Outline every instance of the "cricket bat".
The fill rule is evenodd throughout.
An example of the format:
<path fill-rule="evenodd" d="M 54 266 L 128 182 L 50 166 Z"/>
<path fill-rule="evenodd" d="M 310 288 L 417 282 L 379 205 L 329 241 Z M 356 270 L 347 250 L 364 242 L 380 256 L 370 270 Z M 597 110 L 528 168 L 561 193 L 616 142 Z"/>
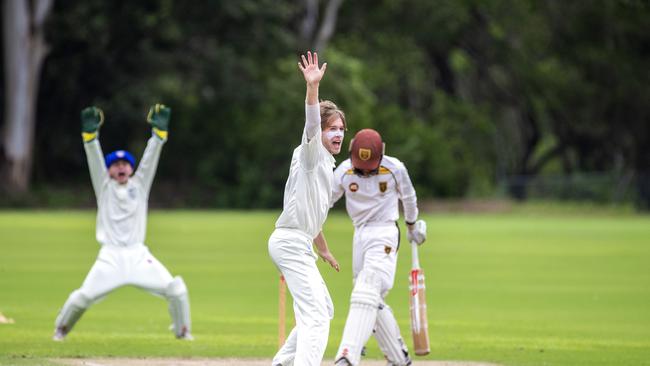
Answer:
<path fill-rule="evenodd" d="M 412 267 L 410 275 L 410 279 L 409 290 L 411 327 L 414 344 L 414 351 L 416 355 L 423 356 L 430 353 L 430 348 L 428 332 L 427 311 L 425 291 L 425 277 L 423 271 L 420 267 L 419 263 L 418 246 L 415 242 L 411 242 L 412 252 Z"/>
<path fill-rule="evenodd" d="M 285 342 L 286 336 L 286 282 L 284 276 L 280 274 L 279 287 L 279 295 L 278 312 L 279 316 L 278 329 L 278 350 L 282 347 Z"/>

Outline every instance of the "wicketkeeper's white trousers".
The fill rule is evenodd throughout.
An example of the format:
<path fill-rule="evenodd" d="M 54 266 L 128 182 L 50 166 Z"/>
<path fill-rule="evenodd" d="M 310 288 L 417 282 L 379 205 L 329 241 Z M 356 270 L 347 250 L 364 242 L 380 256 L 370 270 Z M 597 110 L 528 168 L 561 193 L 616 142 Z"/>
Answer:
<path fill-rule="evenodd" d="M 317 257 L 312 250 L 312 239 L 300 231 L 289 229 L 276 229 L 270 237 L 268 245 L 269 254 L 276 265 L 285 278 L 289 290 L 294 300 L 294 311 L 296 319 L 296 325 L 283 346 L 273 359 L 273 365 L 283 365 L 320 366 L 328 340 L 330 320 L 333 316 L 333 306 L 329 293 L 322 277 L 316 265 Z"/>
<path fill-rule="evenodd" d="M 145 290 L 157 296 L 164 296 L 168 285 L 172 282 L 173 277 L 163 264 L 156 259 L 145 245 L 136 245 L 125 247 L 108 246 L 104 245 L 101 249 L 96 261 L 89 272 L 79 290 L 92 301 L 98 300 L 119 287 L 126 285 L 132 285 Z"/>

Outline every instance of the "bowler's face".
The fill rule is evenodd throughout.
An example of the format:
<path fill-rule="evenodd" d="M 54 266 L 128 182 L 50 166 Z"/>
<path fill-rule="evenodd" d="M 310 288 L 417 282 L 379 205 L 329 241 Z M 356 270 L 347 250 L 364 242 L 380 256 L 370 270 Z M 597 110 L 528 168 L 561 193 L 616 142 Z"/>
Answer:
<path fill-rule="evenodd" d="M 109 176 L 120 184 L 126 184 L 129 178 L 133 173 L 133 169 L 131 165 L 127 161 L 123 160 L 119 160 L 110 165 L 108 170 Z"/>
<path fill-rule="evenodd" d="M 328 123 L 326 128 L 322 132 L 322 142 L 324 147 L 333 155 L 340 153 L 343 140 L 344 136 L 345 127 L 340 117 L 332 117 Z"/>

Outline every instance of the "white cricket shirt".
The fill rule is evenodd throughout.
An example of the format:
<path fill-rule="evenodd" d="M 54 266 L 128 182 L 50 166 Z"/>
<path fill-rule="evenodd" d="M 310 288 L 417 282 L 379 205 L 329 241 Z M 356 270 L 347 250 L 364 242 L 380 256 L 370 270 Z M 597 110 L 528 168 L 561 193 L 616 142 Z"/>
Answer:
<path fill-rule="evenodd" d="M 396 158 L 383 155 L 378 174 L 365 177 L 355 174 L 350 159 L 345 160 L 336 169 L 334 173 L 334 182 L 332 205 L 345 194 L 347 211 L 352 220 L 355 227 L 371 223 L 393 223 L 399 219 L 399 209 L 398 200 L 402 201 L 406 221 L 412 223 L 416 221 L 418 216 L 417 200 L 416 193 L 404 164 Z"/>
<path fill-rule="evenodd" d="M 332 193 L 333 170 L 335 166 L 335 160 L 322 144 L 320 124 L 320 107 L 318 103 L 314 105 L 306 105 L 306 125 L 316 126 L 314 138 L 307 140 L 307 131 L 303 130 L 302 143 L 293 152 L 288 180 L 285 186 L 283 210 L 276 223 L 276 228 L 298 229 L 313 239 L 320 232 L 328 214 Z"/>
<path fill-rule="evenodd" d="M 125 246 L 145 244 L 149 192 L 156 170 L 164 141 L 163 141 L 153 135 L 148 141 L 144 154 L 135 173 L 124 186 L 109 177 L 101 147 L 97 139 L 84 144 L 92 182 L 97 201 L 96 239 L 102 245 Z"/>

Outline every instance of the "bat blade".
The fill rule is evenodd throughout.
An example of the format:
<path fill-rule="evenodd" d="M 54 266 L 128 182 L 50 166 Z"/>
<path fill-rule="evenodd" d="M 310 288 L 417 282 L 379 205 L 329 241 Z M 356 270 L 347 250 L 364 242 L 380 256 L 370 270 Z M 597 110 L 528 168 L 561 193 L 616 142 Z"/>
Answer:
<path fill-rule="evenodd" d="M 425 291 L 425 279 L 423 270 L 419 268 L 413 268 L 409 280 L 409 285 L 410 292 L 409 296 L 410 302 L 411 327 L 414 344 L 414 353 L 419 356 L 423 356 L 430 353 L 430 348 L 428 332 L 427 309 Z"/>

